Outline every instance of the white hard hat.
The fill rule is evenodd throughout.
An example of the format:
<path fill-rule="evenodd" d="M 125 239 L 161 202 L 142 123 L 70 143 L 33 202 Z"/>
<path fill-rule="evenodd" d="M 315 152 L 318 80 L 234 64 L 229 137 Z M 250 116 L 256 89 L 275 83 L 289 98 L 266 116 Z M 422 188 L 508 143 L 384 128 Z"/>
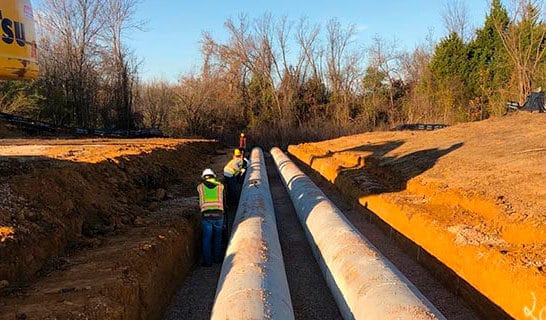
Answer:
<path fill-rule="evenodd" d="M 201 177 L 204 178 L 207 176 L 217 177 L 216 176 L 216 174 L 214 173 L 212 169 L 208 168 L 206 169 L 205 169 L 202 173 Z"/>

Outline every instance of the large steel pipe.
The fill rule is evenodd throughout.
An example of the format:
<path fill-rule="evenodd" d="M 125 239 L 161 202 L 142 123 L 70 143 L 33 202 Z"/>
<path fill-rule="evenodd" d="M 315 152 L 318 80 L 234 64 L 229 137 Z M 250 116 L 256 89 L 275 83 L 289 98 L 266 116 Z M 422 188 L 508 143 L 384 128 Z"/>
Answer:
<path fill-rule="evenodd" d="M 443 315 L 426 299 L 410 281 L 406 278 L 348 221 L 344 215 L 308 177 L 278 148 L 273 148 L 271 152 L 283 181 L 288 190 L 300 221 L 305 231 L 314 253 L 344 319 L 445 319 Z"/>
<path fill-rule="evenodd" d="M 277 319 L 282 320 L 294 318 L 282 254 L 277 232 L 275 214 L 270 192 L 264 159 L 261 148 L 254 148 L 251 153 L 250 164 L 244 183 L 234 223 L 234 230 L 228 246 L 216 292 L 216 296 L 211 319 Z"/>

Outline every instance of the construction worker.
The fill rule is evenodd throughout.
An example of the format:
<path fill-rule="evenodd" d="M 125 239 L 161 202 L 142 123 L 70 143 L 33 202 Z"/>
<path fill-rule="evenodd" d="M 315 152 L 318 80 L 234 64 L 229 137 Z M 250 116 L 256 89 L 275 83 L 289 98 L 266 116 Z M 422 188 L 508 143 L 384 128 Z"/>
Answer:
<path fill-rule="evenodd" d="M 212 261 L 217 262 L 221 262 L 222 258 L 222 230 L 224 222 L 224 187 L 222 183 L 216 179 L 216 175 L 212 169 L 205 169 L 201 176 L 204 181 L 198 185 L 197 189 L 199 194 L 199 202 L 201 214 L 202 234 L 203 265 L 208 267 L 212 265 Z"/>
<path fill-rule="evenodd" d="M 225 165 L 224 170 L 224 176 L 226 184 L 227 189 L 227 193 L 228 205 L 235 207 L 238 201 L 237 182 L 237 178 L 242 172 L 244 163 L 243 158 L 243 154 L 240 149 L 236 148 L 234 151 L 232 159 Z"/>
<path fill-rule="evenodd" d="M 238 175 L 236 176 L 237 178 L 237 183 L 238 185 L 242 185 L 244 181 L 245 175 L 246 172 L 250 164 L 250 162 L 245 155 L 244 149 L 240 148 L 239 149 L 241 152 L 243 161 L 243 165 L 242 169 Z M 241 188 L 237 188 L 240 193 L 239 189 Z"/>
<path fill-rule="evenodd" d="M 246 152 L 247 144 L 247 138 L 243 132 L 240 133 L 239 145 L 239 149 L 240 149 L 244 152 Z"/>
<path fill-rule="evenodd" d="M 227 195 L 227 205 L 231 208 L 226 213 L 227 224 L 226 222 L 228 235 L 231 234 L 232 227 L 239 197 L 238 187 L 237 182 L 238 176 L 243 172 L 243 155 L 240 149 L 235 149 L 233 153 L 232 159 L 225 165 L 224 170 L 224 175 L 226 187 Z"/>

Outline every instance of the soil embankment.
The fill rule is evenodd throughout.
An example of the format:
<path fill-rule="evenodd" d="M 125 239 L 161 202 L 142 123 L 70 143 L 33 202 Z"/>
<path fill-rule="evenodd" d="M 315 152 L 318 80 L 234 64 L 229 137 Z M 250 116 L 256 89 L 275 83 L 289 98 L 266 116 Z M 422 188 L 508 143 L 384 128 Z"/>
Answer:
<path fill-rule="evenodd" d="M 519 113 L 512 116 L 456 126 L 432 132 L 378 132 L 289 147 L 289 153 L 319 172 L 347 196 L 372 211 L 383 221 L 421 247 L 513 317 L 530 318 L 539 316 L 546 304 L 546 282 L 544 257 L 546 253 L 546 161 L 546 117 L 542 114 Z"/>
<path fill-rule="evenodd" d="M 173 292 L 177 283 L 186 275 L 196 259 L 198 233 L 197 200 L 195 196 L 195 186 L 208 156 L 214 155 L 218 146 L 215 142 L 207 141 L 166 139 L 118 140 L 93 139 L 89 140 L 3 140 L 0 144 L 0 187 L 4 195 L 0 205 L 0 279 L 2 286 L 0 300 L 1 318 L 11 319 L 15 317 L 32 319 L 51 318 L 126 319 L 158 318 Z M 203 166 L 195 166 L 197 159 Z"/>

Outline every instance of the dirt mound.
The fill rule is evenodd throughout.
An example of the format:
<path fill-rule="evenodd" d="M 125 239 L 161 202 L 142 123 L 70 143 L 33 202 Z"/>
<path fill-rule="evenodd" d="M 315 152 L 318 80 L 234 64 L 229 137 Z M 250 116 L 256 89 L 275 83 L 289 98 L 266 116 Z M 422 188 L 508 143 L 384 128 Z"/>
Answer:
<path fill-rule="evenodd" d="M 143 140 L 3 140 L 0 144 L 0 189 L 3 195 L 0 201 L 0 279 L 12 287 L 22 285 L 36 277 L 36 273 L 47 266 L 51 259 L 62 253 L 72 244 L 86 237 L 122 234 L 132 228 L 139 217 L 145 217 L 158 208 L 160 201 L 169 196 L 165 190 L 170 185 L 179 184 L 178 196 L 193 196 L 201 168 L 194 165 L 203 153 L 212 152 L 217 146 L 215 142 L 166 139 Z"/>
<path fill-rule="evenodd" d="M 511 315 L 520 318 L 539 314 L 546 303 L 546 186 L 546 116 L 542 114 L 517 113 L 507 117 L 460 125 L 432 132 L 377 132 L 290 147 L 289 152 L 308 164 L 337 186 L 347 195 L 369 208 L 398 231 L 428 251 Z"/>

